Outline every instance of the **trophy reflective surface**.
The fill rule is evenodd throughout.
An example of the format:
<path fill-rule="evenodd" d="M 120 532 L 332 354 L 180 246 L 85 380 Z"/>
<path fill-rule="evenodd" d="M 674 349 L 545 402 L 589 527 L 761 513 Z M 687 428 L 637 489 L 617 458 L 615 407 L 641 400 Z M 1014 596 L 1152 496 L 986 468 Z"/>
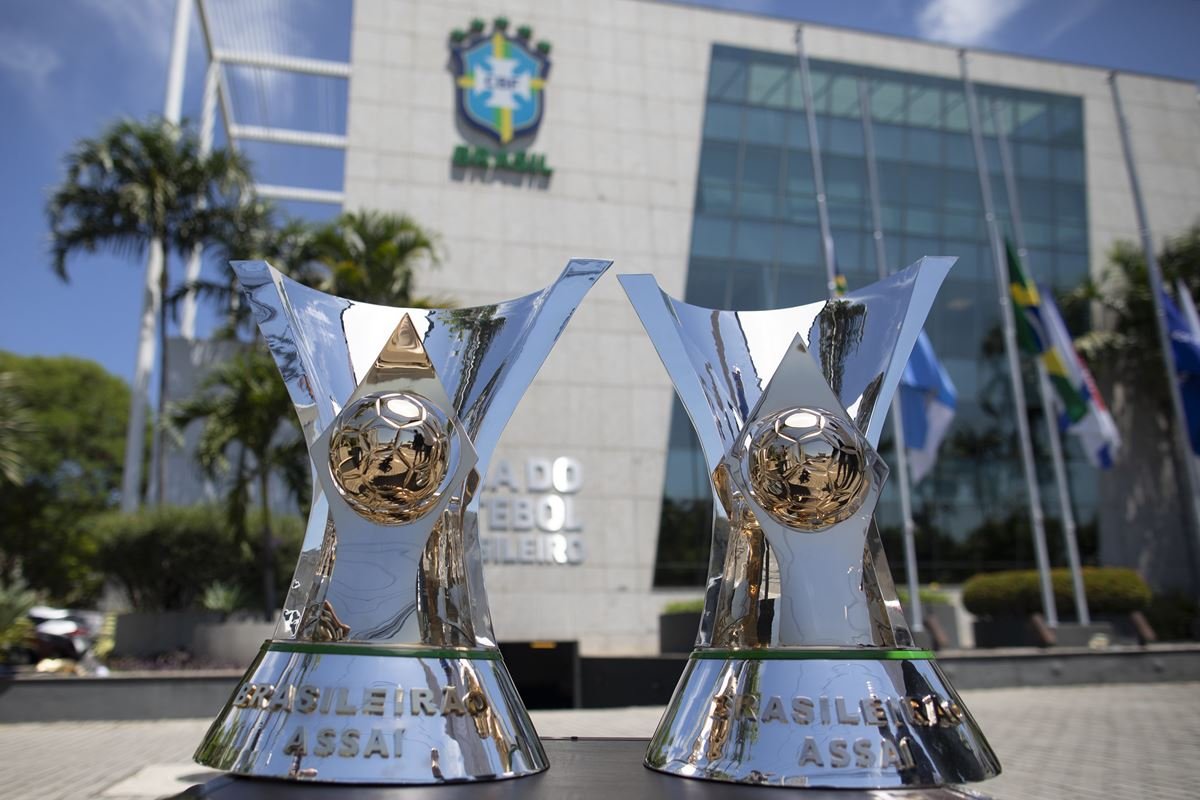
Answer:
<path fill-rule="evenodd" d="M 737 312 L 694 307 L 664 295 L 650 275 L 621 275 L 620 280 L 664 364 L 699 438 L 714 495 L 711 557 L 703 615 L 695 649 L 647 751 L 645 765 L 674 775 L 744 783 L 863 789 L 926 787 L 980 780 L 999 774 L 999 764 L 973 719 L 928 652 L 915 647 L 897 598 L 873 515 L 888 468 L 875 450 L 892 396 L 937 290 L 955 259 L 926 258 L 885 280 L 838 298 L 788 309 Z"/>
<path fill-rule="evenodd" d="M 484 589 L 477 526 L 478 488 L 502 429 L 579 302 L 611 262 L 573 259 L 555 283 L 539 293 L 495 305 L 455 309 L 403 309 L 352 302 L 295 283 L 264 262 L 235 262 L 235 270 L 299 415 L 313 466 L 314 492 L 304 545 L 274 638 L 266 643 L 195 754 L 199 763 L 238 774 L 309 781 L 367 783 L 435 783 L 497 779 L 527 775 L 547 769 L 545 753 L 496 647 Z"/>

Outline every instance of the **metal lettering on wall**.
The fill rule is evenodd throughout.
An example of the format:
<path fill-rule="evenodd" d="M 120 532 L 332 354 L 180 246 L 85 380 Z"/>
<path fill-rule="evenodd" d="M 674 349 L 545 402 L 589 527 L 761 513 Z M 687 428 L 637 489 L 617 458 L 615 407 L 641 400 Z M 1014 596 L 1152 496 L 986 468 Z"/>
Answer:
<path fill-rule="evenodd" d="M 481 544 L 484 563 L 496 564 L 530 564 L 569 565 L 583 563 L 586 554 L 582 536 L 583 526 L 578 513 L 577 496 L 583 485 L 584 476 L 581 464 L 573 458 L 561 456 L 556 458 L 530 458 L 521 465 L 498 459 L 491 467 L 480 500 Z"/>

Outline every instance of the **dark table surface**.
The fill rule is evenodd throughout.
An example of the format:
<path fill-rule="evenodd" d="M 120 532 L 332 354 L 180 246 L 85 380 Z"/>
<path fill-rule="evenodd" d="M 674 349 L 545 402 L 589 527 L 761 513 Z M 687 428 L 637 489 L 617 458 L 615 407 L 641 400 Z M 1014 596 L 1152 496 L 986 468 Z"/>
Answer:
<path fill-rule="evenodd" d="M 740 785 L 680 778 L 652 771 L 642 765 L 647 739 L 587 739 L 544 739 L 544 746 L 551 763 L 550 769 L 538 775 L 509 780 L 424 786 L 367 786 L 302 783 L 223 776 L 176 795 L 176 800 L 215 798 L 219 800 L 394 800 L 517 800 L 706 800 L 717 798 L 736 800 L 771 800 L 773 796 L 800 793 L 805 800 L 963 800 L 982 796 L 953 789 L 864 791 L 821 789 L 789 789 Z"/>

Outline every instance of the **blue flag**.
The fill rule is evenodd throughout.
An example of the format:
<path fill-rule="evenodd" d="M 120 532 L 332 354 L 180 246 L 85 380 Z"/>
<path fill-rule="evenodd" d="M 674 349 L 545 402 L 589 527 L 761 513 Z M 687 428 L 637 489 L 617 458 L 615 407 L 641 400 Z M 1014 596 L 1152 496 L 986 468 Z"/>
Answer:
<path fill-rule="evenodd" d="M 922 331 L 907 364 L 901 380 L 900 391 L 901 413 L 906 447 L 909 457 L 912 482 L 916 483 L 929 473 L 936 461 L 938 449 L 953 419 L 957 403 L 957 392 L 945 369 L 937 359 L 927 335 Z"/>
<path fill-rule="evenodd" d="M 1188 431 L 1189 440 L 1193 453 L 1200 455 L 1200 323 L 1197 319 L 1195 307 L 1185 286 L 1181 282 L 1177 288 L 1183 309 L 1176 305 L 1164 291 L 1162 298 L 1168 325 L 1172 350 Z"/>
<path fill-rule="evenodd" d="M 1051 292 L 1043 290 L 1041 314 L 1046 335 L 1046 345 L 1054 358 L 1045 360 L 1049 371 L 1056 367 L 1061 377 L 1056 386 L 1058 390 L 1051 399 L 1056 402 L 1060 430 L 1075 434 L 1090 464 L 1106 470 L 1112 466 L 1121 446 L 1120 434 L 1088 368 L 1075 350 L 1072 338 L 1053 299 Z M 1062 398 L 1077 395 L 1083 407 L 1083 414 L 1073 414 Z"/>

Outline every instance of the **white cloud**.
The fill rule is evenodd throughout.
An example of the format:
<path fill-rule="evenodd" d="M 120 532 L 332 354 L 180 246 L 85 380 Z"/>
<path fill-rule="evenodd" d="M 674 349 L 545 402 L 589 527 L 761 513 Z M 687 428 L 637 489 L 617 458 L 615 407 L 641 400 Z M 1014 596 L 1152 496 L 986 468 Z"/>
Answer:
<path fill-rule="evenodd" d="M 19 36 L 11 31 L 0 30 L 0 70 L 15 74 L 19 81 L 37 93 L 44 90 L 51 75 L 61 66 L 62 60 L 53 48 L 43 43 Z"/>
<path fill-rule="evenodd" d="M 918 16 L 918 28 L 923 38 L 962 45 L 978 45 L 987 44 L 999 29 L 1026 4 L 1027 0 L 929 0 Z"/>
<path fill-rule="evenodd" d="M 159 60 L 165 60 L 169 52 L 172 38 L 175 3 L 169 0 L 83 0 L 81 4 L 93 14 L 103 19 L 116 34 L 122 47 L 136 47 L 147 51 Z"/>

